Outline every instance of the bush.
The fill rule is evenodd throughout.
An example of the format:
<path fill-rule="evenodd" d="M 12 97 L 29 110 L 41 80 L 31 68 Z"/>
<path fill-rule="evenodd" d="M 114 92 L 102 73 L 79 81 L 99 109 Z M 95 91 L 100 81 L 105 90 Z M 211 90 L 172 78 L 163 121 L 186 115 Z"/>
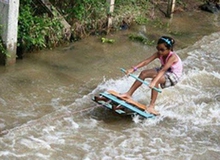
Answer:
<path fill-rule="evenodd" d="M 1 37 L 0 38 L 0 54 L 2 54 L 6 55 L 6 50 L 4 45 L 3 44 Z"/>
<path fill-rule="evenodd" d="M 63 27 L 58 20 L 59 19 L 53 19 L 49 17 L 45 12 L 41 15 L 36 15 L 36 9 L 35 11 L 31 0 L 23 0 L 25 1 L 21 1 L 19 18 L 18 25 L 18 46 L 26 49 L 24 50 L 27 51 L 36 50 L 44 48 L 50 48 L 58 45 L 62 40 L 62 31 Z"/>
<path fill-rule="evenodd" d="M 6 49 L 3 43 L 2 38 L 1 36 L 0 38 L 0 54 L 2 54 L 6 55 Z M 2 30 L 2 26 L 0 24 L 0 33 Z"/>

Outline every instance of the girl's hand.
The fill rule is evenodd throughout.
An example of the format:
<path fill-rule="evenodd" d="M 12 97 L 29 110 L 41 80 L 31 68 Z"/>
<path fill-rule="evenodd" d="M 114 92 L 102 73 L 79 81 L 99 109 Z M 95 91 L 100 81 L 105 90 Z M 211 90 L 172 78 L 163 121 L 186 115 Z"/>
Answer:
<path fill-rule="evenodd" d="M 153 82 L 152 82 L 149 84 L 149 88 L 153 89 L 154 88 L 156 84 Z"/>
<path fill-rule="evenodd" d="M 132 68 L 127 70 L 126 71 L 126 75 L 128 75 L 134 72 L 134 69 Z"/>

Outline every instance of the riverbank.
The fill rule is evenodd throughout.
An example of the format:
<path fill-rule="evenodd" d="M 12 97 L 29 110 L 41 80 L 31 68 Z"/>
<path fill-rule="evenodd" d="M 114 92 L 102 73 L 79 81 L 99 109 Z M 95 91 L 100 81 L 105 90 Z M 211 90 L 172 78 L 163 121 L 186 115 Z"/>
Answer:
<path fill-rule="evenodd" d="M 175 13 L 172 19 L 164 18 L 158 18 L 146 25 L 134 25 L 128 30 L 129 34 L 135 33 L 135 34 L 143 36 L 147 38 L 151 43 L 151 41 L 155 41 L 156 42 L 159 36 L 166 35 L 173 37 L 176 41 L 176 47 L 177 49 L 181 49 L 193 44 L 197 41 L 201 39 L 201 38 L 214 32 L 219 32 L 220 30 L 220 14 L 213 14 L 199 10 L 193 10 L 195 11 L 190 10 L 190 11 L 179 12 Z M 110 37 L 113 35 L 111 34 L 106 37 Z"/>
<path fill-rule="evenodd" d="M 35 13 L 35 9 L 41 9 L 42 6 L 34 5 L 32 3 L 28 5 L 21 3 L 20 17 L 19 28 L 25 30 L 19 30 L 19 46 L 17 50 L 17 56 L 22 59 L 27 53 L 40 50 L 46 48 L 55 49 L 55 47 L 63 45 L 67 43 L 86 38 L 91 35 L 96 36 L 105 36 L 107 32 L 110 34 L 117 34 L 121 28 L 130 30 L 138 25 L 144 26 L 148 28 L 153 32 L 155 30 L 162 30 L 163 34 L 178 35 L 180 36 L 185 35 L 185 32 L 179 32 L 177 28 L 172 28 L 172 26 L 177 26 L 179 22 L 175 22 L 174 20 L 166 18 L 167 1 L 163 0 L 149 1 L 117 1 L 113 15 L 113 25 L 111 28 L 107 28 L 106 6 L 106 2 L 97 3 L 93 3 L 88 6 L 83 0 L 79 5 L 74 1 L 69 1 L 61 2 L 54 0 L 52 3 L 60 12 L 71 26 L 72 35 L 70 40 L 63 39 L 61 32 L 61 26 L 57 22 L 57 18 L 51 21 L 50 17 L 44 17 L 43 15 L 48 13 L 44 10 L 39 13 Z M 199 5 L 203 4 L 202 0 L 198 0 L 194 2 L 187 0 L 181 0 L 176 2 L 174 17 L 176 17 L 182 14 L 187 14 L 192 15 L 196 12 L 201 12 Z M 147 33 L 150 41 L 156 39 L 154 36 Z M 27 19 L 24 17 L 32 17 Z M 77 11 L 77 14 L 72 13 Z M 79 8 L 85 8 L 82 10 Z M 25 8 L 28 6 L 29 9 Z"/>

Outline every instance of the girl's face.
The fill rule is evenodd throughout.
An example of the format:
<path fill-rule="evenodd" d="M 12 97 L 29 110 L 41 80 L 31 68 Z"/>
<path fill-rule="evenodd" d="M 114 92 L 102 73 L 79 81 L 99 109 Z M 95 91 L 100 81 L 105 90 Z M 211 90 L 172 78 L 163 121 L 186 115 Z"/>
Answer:
<path fill-rule="evenodd" d="M 158 52 L 161 56 L 167 56 L 169 54 L 170 50 L 170 49 L 167 48 L 164 44 L 165 43 L 160 43 L 162 44 L 158 44 L 156 48 Z"/>

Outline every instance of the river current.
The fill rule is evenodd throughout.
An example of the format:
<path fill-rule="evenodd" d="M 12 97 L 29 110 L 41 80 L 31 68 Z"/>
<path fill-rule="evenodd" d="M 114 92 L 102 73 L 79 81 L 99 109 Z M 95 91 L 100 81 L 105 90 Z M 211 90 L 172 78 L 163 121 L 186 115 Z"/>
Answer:
<path fill-rule="evenodd" d="M 1 68 L 0 84 L 1 88 L 0 93 L 0 158 L 12 160 L 22 159 L 57 160 L 81 159 L 86 160 L 141 160 L 145 159 L 154 160 L 207 160 L 220 160 L 220 46 L 220 32 L 216 32 L 200 38 L 195 43 L 183 48 L 179 47 L 174 51 L 183 59 L 184 71 L 182 79 L 176 86 L 165 89 L 158 97 L 155 108 L 162 114 L 154 119 L 144 119 L 138 116 L 121 116 L 94 103 L 91 98 L 99 93 L 110 89 L 119 92 L 126 92 L 134 81 L 133 77 L 126 77 L 119 68 L 128 68 L 142 60 L 155 51 L 155 46 L 148 46 L 126 39 L 126 31 L 118 36 L 114 44 L 100 44 L 100 38 L 92 37 L 55 50 L 44 51 L 26 56 L 24 60 L 19 60 L 15 66 L 8 68 Z M 150 89 L 143 84 L 133 95 L 134 99 L 144 104 L 149 104 L 150 98 Z M 158 61 L 148 66 L 149 68 L 158 66 Z M 138 75 L 140 70 L 133 74 Z"/>

